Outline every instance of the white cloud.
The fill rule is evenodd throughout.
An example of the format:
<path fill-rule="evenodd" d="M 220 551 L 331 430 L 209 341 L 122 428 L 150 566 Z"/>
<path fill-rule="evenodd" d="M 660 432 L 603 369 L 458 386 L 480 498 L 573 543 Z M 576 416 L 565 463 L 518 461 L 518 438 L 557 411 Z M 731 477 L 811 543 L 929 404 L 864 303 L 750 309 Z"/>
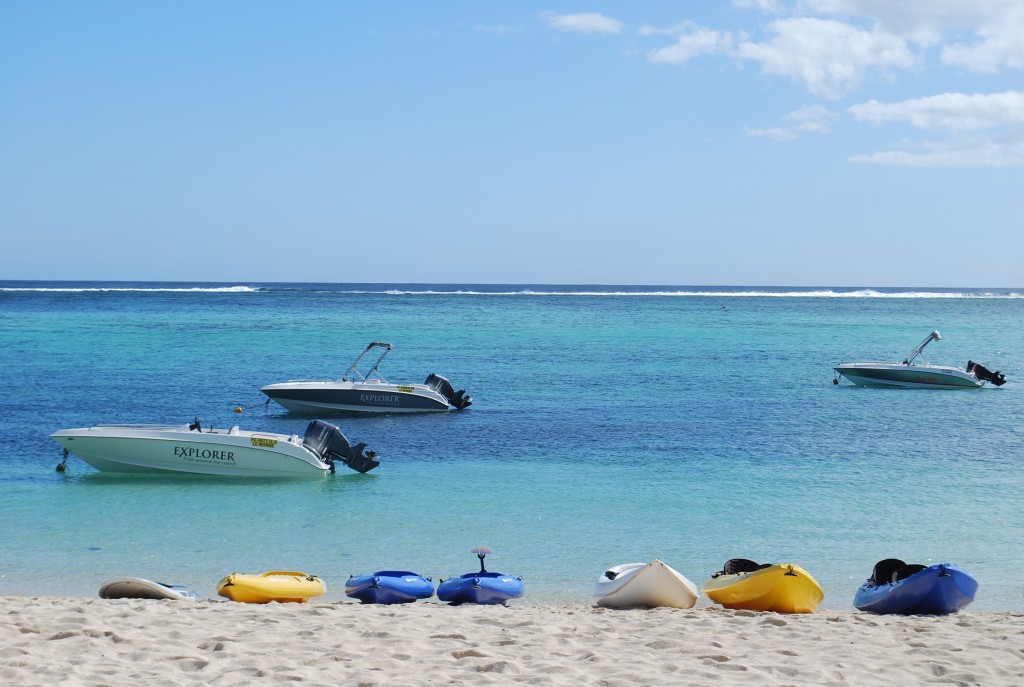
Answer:
<path fill-rule="evenodd" d="M 1024 165 L 1024 141 L 1018 141 L 1002 144 L 986 139 L 968 139 L 963 141 L 953 142 L 927 142 L 915 145 L 919 151 L 894 150 L 851 156 L 850 162 L 920 167 L 950 167 L 975 166 L 998 167 Z"/>
<path fill-rule="evenodd" d="M 760 63 L 763 74 L 783 76 L 804 84 L 810 92 L 825 99 L 839 99 L 853 92 L 870 77 L 892 77 L 901 70 L 922 70 L 927 59 L 940 59 L 942 64 L 978 72 L 995 73 L 1002 69 L 1024 69 L 1024 2 L 1018 0 L 817 0 L 733 0 L 734 6 L 777 16 L 764 27 L 765 36 L 758 40 L 749 39 L 745 32 L 715 30 L 688 22 L 664 29 L 644 25 L 638 32 L 640 36 L 680 35 L 675 43 L 647 52 L 650 61 L 683 65 L 698 55 L 720 54 Z"/>
<path fill-rule="evenodd" d="M 485 26 L 479 25 L 474 27 L 474 30 L 482 32 L 491 33 L 502 35 L 513 34 L 517 32 L 516 28 L 514 26 L 506 25 L 499 25 Z"/>
<path fill-rule="evenodd" d="M 1002 68 L 1024 69 L 1024 4 L 1017 0 L 903 0 L 896 2 L 889 0 L 799 0 L 794 6 L 794 11 L 825 16 L 859 18 L 875 23 L 884 30 L 924 46 L 940 45 L 942 62 L 979 72 L 995 72 Z M 970 40 L 964 40 L 963 32 L 969 35 Z"/>
<path fill-rule="evenodd" d="M 733 5 L 740 8 L 747 9 L 756 9 L 769 14 L 781 14 L 784 10 L 784 3 L 780 0 L 733 0 Z"/>
<path fill-rule="evenodd" d="M 759 43 L 748 41 L 740 44 L 733 54 L 737 57 L 761 62 L 763 73 L 786 76 L 803 82 L 813 94 L 829 99 L 839 99 L 854 90 L 861 82 L 868 71 L 875 70 L 884 72 L 892 68 L 910 69 L 918 66 L 919 60 L 902 38 L 875 29 L 868 31 L 839 21 L 805 17 L 772 21 L 768 28 L 773 35 L 770 41 Z"/>
<path fill-rule="evenodd" d="M 806 132 L 827 133 L 831 131 L 831 124 L 840 117 L 823 106 L 816 105 L 803 107 L 784 116 L 784 120 L 792 123 L 790 128 L 799 132 Z"/>
<path fill-rule="evenodd" d="M 707 54 L 725 53 L 729 51 L 733 43 L 733 35 L 729 32 L 720 32 L 701 27 L 692 27 L 685 33 L 681 34 L 675 44 L 648 52 L 649 60 L 656 63 L 684 64 L 695 57 Z"/>
<path fill-rule="evenodd" d="M 797 138 L 797 134 L 790 129 L 782 127 L 777 127 L 761 129 L 757 129 L 745 127 L 744 131 L 745 135 L 755 137 L 764 137 L 781 142 L 788 142 Z"/>
<path fill-rule="evenodd" d="M 978 94 L 948 93 L 894 103 L 883 103 L 873 100 L 848 108 L 849 113 L 856 119 L 878 125 L 894 122 L 904 122 L 917 129 L 942 132 L 952 136 L 946 140 L 904 144 L 904 150 L 893 150 L 855 156 L 851 160 L 855 162 L 920 166 L 939 166 L 968 165 L 999 166 L 1024 164 L 1024 91 L 1009 91 L 995 94 Z"/>
<path fill-rule="evenodd" d="M 582 13 L 559 15 L 548 13 L 543 16 L 551 27 L 561 31 L 590 34 L 595 33 L 616 34 L 622 32 L 623 24 L 619 21 L 599 13 Z"/>
<path fill-rule="evenodd" d="M 1024 127 L 1024 91 L 1008 91 L 994 94 L 978 94 L 948 93 L 887 104 L 873 100 L 849 107 L 848 110 L 854 118 L 876 124 L 903 120 L 916 128 L 956 131 L 993 129 L 1008 126 Z"/>
<path fill-rule="evenodd" d="M 829 133 L 832 129 L 832 123 L 839 119 L 839 115 L 821 106 L 805 106 L 786 115 L 782 118 L 786 126 L 759 129 L 747 127 L 744 130 L 745 135 L 765 137 L 782 142 L 794 141 L 801 133 Z"/>

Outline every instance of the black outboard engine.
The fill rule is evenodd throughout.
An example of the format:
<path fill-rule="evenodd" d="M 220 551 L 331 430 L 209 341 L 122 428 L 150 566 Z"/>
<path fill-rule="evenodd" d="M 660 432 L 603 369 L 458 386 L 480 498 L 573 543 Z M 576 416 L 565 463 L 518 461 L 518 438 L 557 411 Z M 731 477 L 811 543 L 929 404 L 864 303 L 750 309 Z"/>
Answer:
<path fill-rule="evenodd" d="M 378 466 L 380 462 L 375 460 L 376 454 L 372 451 L 364 453 L 366 443 L 361 443 L 353 447 L 339 428 L 331 424 L 318 420 L 313 420 L 308 426 L 303 441 L 303 446 L 320 456 L 324 462 L 330 465 L 330 471 L 333 475 L 335 471 L 335 463 L 339 461 L 357 472 L 364 473 Z"/>
<path fill-rule="evenodd" d="M 989 381 L 996 386 L 1001 386 L 1006 382 L 1005 375 L 998 371 L 994 372 L 990 371 L 981 364 L 969 360 L 967 364 L 967 371 L 973 374 L 977 379 Z"/>
<path fill-rule="evenodd" d="M 464 409 L 472 404 L 472 397 L 467 395 L 465 390 L 460 390 L 456 392 L 448 379 L 435 373 L 431 373 L 425 381 L 424 384 L 443 396 L 451 406 L 458 410 Z"/>

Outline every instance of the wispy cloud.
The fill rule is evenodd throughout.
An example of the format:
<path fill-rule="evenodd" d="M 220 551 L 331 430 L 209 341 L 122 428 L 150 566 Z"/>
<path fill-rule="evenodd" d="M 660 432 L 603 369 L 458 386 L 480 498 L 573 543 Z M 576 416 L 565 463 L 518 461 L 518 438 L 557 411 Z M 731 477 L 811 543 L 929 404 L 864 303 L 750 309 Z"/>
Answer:
<path fill-rule="evenodd" d="M 801 133 L 815 133 L 824 134 L 832 131 L 832 126 L 841 116 L 821 106 L 814 106 L 806 106 L 789 113 L 782 118 L 784 126 L 765 128 L 753 128 L 747 127 L 743 130 L 747 136 L 763 137 L 782 142 L 794 141 Z"/>
<path fill-rule="evenodd" d="M 975 165 L 984 166 L 1024 165 L 1024 91 L 1009 91 L 992 94 L 948 93 L 894 103 L 883 103 L 873 100 L 849 107 L 848 111 L 855 119 L 877 125 L 895 122 L 908 124 L 917 129 L 948 134 L 947 140 L 910 142 L 901 149 L 854 156 L 851 161 L 921 166 Z"/>
<path fill-rule="evenodd" d="M 796 139 L 798 135 L 786 127 L 776 127 L 756 129 L 755 128 L 745 127 L 744 130 L 745 135 L 753 137 L 765 137 L 780 142 L 788 142 Z"/>
<path fill-rule="evenodd" d="M 675 44 L 654 50 L 648 53 L 648 57 L 651 62 L 682 65 L 694 58 L 702 55 L 726 53 L 731 49 L 733 42 L 733 35 L 729 32 L 716 31 L 698 26 L 688 27 L 685 32 L 680 35 Z"/>
<path fill-rule="evenodd" d="M 475 32 L 476 31 L 504 35 L 513 34 L 518 31 L 515 27 L 507 25 L 501 25 L 483 26 L 479 25 L 474 27 Z"/>
<path fill-rule="evenodd" d="M 596 33 L 609 34 L 618 34 L 624 29 L 622 22 L 599 13 L 554 14 L 547 13 L 542 15 L 550 27 L 560 31 L 590 34 Z"/>

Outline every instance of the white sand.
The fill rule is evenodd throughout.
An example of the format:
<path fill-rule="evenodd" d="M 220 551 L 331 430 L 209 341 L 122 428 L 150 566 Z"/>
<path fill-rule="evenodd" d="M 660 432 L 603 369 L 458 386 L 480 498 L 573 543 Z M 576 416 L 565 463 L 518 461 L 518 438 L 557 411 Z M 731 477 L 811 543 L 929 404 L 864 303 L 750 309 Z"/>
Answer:
<path fill-rule="evenodd" d="M 636 685 L 1024 685 L 1024 614 L 967 612 L 945 617 L 876 616 L 850 611 L 796 616 L 705 608 L 688 610 L 610 610 L 580 605 L 563 606 L 455 607 L 423 602 L 399 606 L 363 606 L 353 603 L 273 604 L 262 606 L 216 601 L 185 602 L 0 596 L 0 685 L 239 685 L 262 684 L 368 685 L 592 685 L 632 687 Z"/>

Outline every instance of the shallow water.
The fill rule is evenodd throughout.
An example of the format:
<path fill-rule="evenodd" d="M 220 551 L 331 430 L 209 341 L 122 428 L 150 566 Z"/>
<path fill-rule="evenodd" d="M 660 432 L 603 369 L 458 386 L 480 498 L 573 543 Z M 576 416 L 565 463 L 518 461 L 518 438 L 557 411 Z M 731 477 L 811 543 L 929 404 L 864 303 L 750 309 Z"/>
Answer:
<path fill-rule="evenodd" d="M 385 568 L 407 568 L 438 579 L 475 569 L 474 545 L 492 547 L 488 568 L 523 576 L 531 603 L 588 601 L 598 574 L 611 565 L 660 557 L 699 584 L 731 557 L 800 564 L 817 578 L 826 591 L 825 608 L 848 608 L 857 588 L 880 558 L 958 563 L 980 580 L 975 610 L 1024 610 L 1024 485 L 1021 381 L 1024 364 L 1024 297 L 1011 291 L 518 286 L 87 284 L 0 282 L 0 368 L 6 392 L 0 423 L 9 445 L 0 458 L 0 532 L 9 555 L 0 558 L 0 593 L 94 595 L 102 580 L 127 574 L 189 585 L 207 597 L 226 573 L 298 568 L 322 576 L 336 601 L 349 575 Z M 58 429 L 108 422 L 188 422 L 301 434 L 307 422 L 263 401 L 259 386 L 289 379 L 337 378 L 371 339 L 397 345 L 381 368 L 390 381 L 422 381 L 431 371 L 443 374 L 476 398 L 468 411 L 414 416 L 335 416 L 331 421 L 382 455 L 382 466 L 366 476 L 349 473 L 312 481 L 102 475 L 72 456 L 67 474 L 54 472 L 61 448 L 47 436 Z M 859 359 L 901 359 L 934 328 L 944 335 L 924 352 L 932 363 L 964 365 L 969 357 L 1008 374 L 1006 386 L 978 391 L 886 390 L 833 384 L 832 364 Z"/>

